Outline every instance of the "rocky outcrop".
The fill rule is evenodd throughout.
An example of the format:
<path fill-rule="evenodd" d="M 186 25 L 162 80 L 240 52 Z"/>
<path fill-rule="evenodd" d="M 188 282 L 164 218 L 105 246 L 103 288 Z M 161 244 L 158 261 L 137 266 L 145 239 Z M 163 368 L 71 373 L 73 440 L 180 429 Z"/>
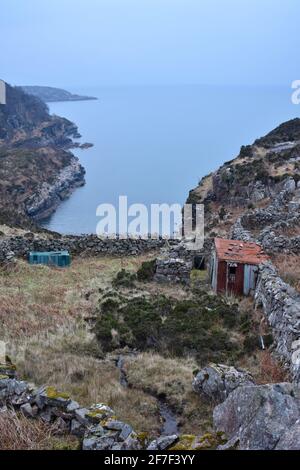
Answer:
<path fill-rule="evenodd" d="M 219 405 L 214 409 L 213 416 L 215 429 L 219 432 L 224 432 L 227 436 L 229 440 L 225 445 L 218 447 L 222 449 L 237 448 L 241 450 L 249 450 L 300 449 L 299 431 L 300 405 L 300 390 L 299 385 L 294 385 L 287 383 L 267 385 L 256 386 L 254 385 L 238 387 L 228 397 L 225 402 Z"/>
<path fill-rule="evenodd" d="M 257 285 L 255 292 L 255 300 L 257 305 L 261 305 L 268 322 L 272 329 L 272 333 L 275 341 L 275 348 L 276 352 L 289 370 L 294 380 L 300 382 L 300 294 L 280 278 L 271 262 L 267 264 L 260 266 L 259 275 Z"/>
<path fill-rule="evenodd" d="M 193 381 L 193 389 L 198 393 L 213 401 L 220 402 L 224 401 L 232 391 L 241 386 L 246 385 L 252 385 L 254 382 L 253 377 L 246 371 L 229 366 L 220 364 L 211 364 L 200 371 L 195 377 Z"/>
<path fill-rule="evenodd" d="M 6 84 L 6 104 L 0 106 L 0 152 L 1 156 L 0 177 L 0 223 L 15 224 L 20 220 L 23 226 L 29 225 L 31 219 L 38 220 L 49 216 L 57 207 L 75 188 L 84 184 L 84 170 L 77 159 L 69 150 L 75 146 L 80 146 L 72 140 L 81 136 L 75 124 L 64 118 L 50 114 L 46 105 L 36 97 L 25 93 L 20 88 L 12 87 Z"/>
<path fill-rule="evenodd" d="M 71 163 L 66 167 L 61 170 L 53 184 L 51 184 L 44 182 L 38 190 L 36 190 L 35 194 L 26 201 L 26 211 L 29 216 L 35 220 L 40 221 L 50 216 L 57 208 L 62 200 L 66 199 L 76 188 L 85 185 L 84 174 L 86 173 L 76 157 L 73 157 Z"/>
<path fill-rule="evenodd" d="M 266 209 L 258 209 L 245 213 L 236 220 L 231 230 L 231 238 L 246 241 L 253 241 L 260 244 L 268 254 L 279 253 L 300 254 L 300 236 L 292 236 L 285 234 L 289 231 L 300 227 L 300 188 L 293 178 L 287 178 L 283 185 L 283 189 L 272 201 Z M 251 233 L 252 230 L 256 232 L 255 238 Z M 258 229 L 261 232 L 257 233 Z"/>

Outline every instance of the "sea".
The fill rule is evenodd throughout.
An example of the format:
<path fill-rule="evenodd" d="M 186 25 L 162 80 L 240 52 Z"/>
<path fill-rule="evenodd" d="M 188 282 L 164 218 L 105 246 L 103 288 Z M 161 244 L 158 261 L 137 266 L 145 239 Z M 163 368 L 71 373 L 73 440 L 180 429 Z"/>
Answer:
<path fill-rule="evenodd" d="M 257 138 L 264 135 L 283 122 L 299 116 L 300 107 L 292 103 L 292 85 L 285 86 L 217 86 L 203 85 L 161 86 L 133 86 L 101 87 L 68 89 L 73 92 L 98 97 L 97 101 L 59 102 L 49 104 L 51 113 L 65 117 L 76 123 L 82 136 L 80 141 L 93 143 L 93 147 L 85 150 L 77 149 L 73 151 L 79 158 L 86 171 L 86 184 L 74 192 L 68 199 L 64 200 L 53 215 L 42 223 L 45 228 L 66 234 L 95 233 L 99 220 L 97 209 L 99 205 L 108 204 L 118 209 L 120 196 L 126 196 L 128 205 L 143 204 L 150 210 L 151 204 L 184 204 L 190 190 L 196 186 L 202 177 L 217 169 L 221 165 L 237 156 L 242 145 L 251 144 Z"/>

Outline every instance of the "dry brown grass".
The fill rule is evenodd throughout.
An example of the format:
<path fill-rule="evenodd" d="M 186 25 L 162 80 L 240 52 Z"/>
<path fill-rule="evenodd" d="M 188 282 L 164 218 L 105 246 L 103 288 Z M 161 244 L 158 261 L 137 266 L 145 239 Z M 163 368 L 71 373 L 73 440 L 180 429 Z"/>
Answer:
<path fill-rule="evenodd" d="M 270 351 L 266 350 L 267 351 L 261 351 L 259 355 L 259 373 L 257 379 L 257 383 L 261 384 L 278 383 L 288 381 L 288 376 L 287 371 L 285 371 L 279 362 L 271 355 Z"/>
<path fill-rule="evenodd" d="M 156 396 L 164 398 L 171 407 L 179 414 L 180 418 L 181 431 L 184 433 L 200 434 L 204 432 L 208 432 L 211 428 L 211 423 L 209 419 L 211 415 L 211 405 L 201 399 L 192 389 L 193 371 L 197 369 L 197 365 L 193 359 L 165 358 L 157 354 L 149 353 L 143 353 L 133 358 L 128 358 L 125 365 L 129 384 L 136 390 L 144 390 Z"/>
<path fill-rule="evenodd" d="M 295 255 L 291 254 L 278 254 L 280 255 L 273 256 L 272 259 L 273 262 L 277 268 L 282 279 L 300 292 L 300 256 Z"/>
<path fill-rule="evenodd" d="M 119 258 L 103 257 L 82 259 L 76 258 L 69 269 L 60 269 L 43 266 L 31 266 L 25 262 L 18 261 L 16 270 L 10 273 L 0 272 L 0 336 L 5 341 L 15 340 L 22 342 L 38 335 L 55 331 L 88 316 L 93 312 L 98 299 L 99 288 L 104 288 L 110 284 L 113 277 L 123 266 L 132 270 L 151 255 L 147 255 L 136 258 Z"/>
<path fill-rule="evenodd" d="M 40 420 L 31 420 L 11 410 L 0 413 L 0 427 L 1 431 L 0 436 L 0 450 L 66 450 L 77 449 L 79 444 L 76 438 L 68 436 L 60 436 L 58 440 L 57 436 L 56 438 L 57 430 L 54 425 L 51 426 L 44 423 Z"/>
<path fill-rule="evenodd" d="M 283 236 L 291 238 L 295 237 L 299 237 L 300 235 L 300 226 L 296 226 L 292 227 L 282 228 L 280 230 L 276 230 L 275 233 L 280 236 L 281 235 L 285 235 Z"/>
<path fill-rule="evenodd" d="M 238 366 L 251 372 L 252 375 L 256 384 L 268 384 L 284 382 L 290 380 L 287 372 L 280 363 L 271 354 L 270 350 L 259 350 L 254 356 L 245 357 L 239 362 Z"/>
<path fill-rule="evenodd" d="M 155 399 L 140 390 L 135 391 L 122 387 L 119 380 L 119 373 L 114 360 L 98 360 L 92 357 L 81 355 L 79 350 L 76 354 L 56 350 L 52 348 L 27 352 L 24 363 L 19 365 L 19 371 L 27 380 L 39 385 L 53 385 L 67 393 L 83 406 L 90 406 L 95 403 L 104 403 L 112 407 L 118 418 L 131 424 L 135 430 L 148 432 L 155 435 L 160 427 L 158 416 L 158 407 Z"/>
<path fill-rule="evenodd" d="M 132 424 L 136 430 L 156 433 L 160 425 L 158 417 L 156 400 L 140 391 L 134 393 L 121 387 L 119 383 L 119 373 L 113 361 L 104 361 L 96 358 L 102 355 L 101 350 L 90 331 L 85 319 L 93 314 L 99 300 L 99 289 L 110 287 L 112 280 L 120 269 L 137 270 L 143 261 L 153 258 L 153 253 L 138 257 L 120 258 L 107 257 L 75 259 L 69 269 L 63 270 L 41 266 L 30 266 L 26 262 L 18 261 L 17 268 L 13 274 L 0 273 L 0 337 L 7 342 L 8 352 L 12 359 L 16 363 L 20 376 L 38 385 L 49 384 L 67 392 L 83 405 L 101 402 L 106 403 L 114 409 L 118 417 Z"/>

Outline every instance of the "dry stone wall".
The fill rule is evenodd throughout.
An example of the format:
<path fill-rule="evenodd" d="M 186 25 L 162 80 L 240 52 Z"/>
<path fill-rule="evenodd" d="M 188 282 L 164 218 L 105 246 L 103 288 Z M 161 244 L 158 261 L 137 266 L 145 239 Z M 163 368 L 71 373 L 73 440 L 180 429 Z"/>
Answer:
<path fill-rule="evenodd" d="M 144 434 L 137 434 L 130 425 L 117 419 L 113 410 L 105 404 L 95 404 L 88 408 L 82 407 L 65 393 L 59 392 L 53 387 L 43 387 L 35 389 L 26 382 L 17 379 L 15 368 L 12 364 L 0 365 L 0 412 L 4 412 L 9 409 L 15 409 L 29 419 L 40 419 L 48 424 L 53 423 L 62 435 L 71 434 L 79 438 L 81 450 L 140 450 L 149 446 L 150 449 L 165 449 L 175 443 L 179 439 L 177 435 L 159 437 L 154 441 L 148 442 Z"/>
<path fill-rule="evenodd" d="M 26 236 L 4 237 L 0 238 L 0 262 L 10 259 L 14 256 L 19 257 L 27 257 L 30 251 L 56 251 L 67 250 L 73 255 L 80 255 L 93 256 L 102 254 L 124 256 L 137 255 L 161 248 L 165 244 L 165 240 L 146 239 L 100 239 L 95 235 L 49 237 L 33 235 L 30 231 Z"/>
<path fill-rule="evenodd" d="M 276 352 L 283 361 L 289 370 L 294 381 L 300 382 L 300 294 L 280 278 L 271 262 L 260 266 L 259 276 L 255 294 L 255 298 L 256 304 L 263 307 L 264 313 L 272 330 L 275 341 L 275 348 Z"/>

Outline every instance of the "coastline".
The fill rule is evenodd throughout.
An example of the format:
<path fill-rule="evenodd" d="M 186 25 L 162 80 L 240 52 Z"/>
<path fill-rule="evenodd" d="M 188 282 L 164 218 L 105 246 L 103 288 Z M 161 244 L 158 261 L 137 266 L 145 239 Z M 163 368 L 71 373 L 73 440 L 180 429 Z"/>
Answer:
<path fill-rule="evenodd" d="M 33 220 L 37 222 L 41 222 L 51 216 L 56 210 L 62 201 L 68 198 L 77 188 L 82 187 L 85 183 L 85 171 L 80 163 L 78 158 L 73 155 L 72 157 L 71 164 L 60 171 L 55 182 L 51 184 L 44 182 L 37 193 L 30 197 L 26 204 L 26 211 L 28 216 Z"/>
<path fill-rule="evenodd" d="M 7 101 L 6 106 L 0 106 L 0 128 L 2 132 L 0 136 L 0 152 L 1 156 L 0 179 L 0 215 L 2 223 L 13 224 L 15 220 L 19 220 L 21 224 L 29 226 L 50 216 L 64 199 L 70 196 L 75 189 L 85 184 L 85 171 L 78 158 L 72 153 L 72 149 L 78 148 L 82 149 L 89 148 L 92 144 L 75 141 L 80 138 L 77 125 L 65 118 L 55 115 L 50 115 L 48 107 L 44 103 L 33 96 L 25 93 L 17 87 L 12 87 L 6 83 Z"/>

